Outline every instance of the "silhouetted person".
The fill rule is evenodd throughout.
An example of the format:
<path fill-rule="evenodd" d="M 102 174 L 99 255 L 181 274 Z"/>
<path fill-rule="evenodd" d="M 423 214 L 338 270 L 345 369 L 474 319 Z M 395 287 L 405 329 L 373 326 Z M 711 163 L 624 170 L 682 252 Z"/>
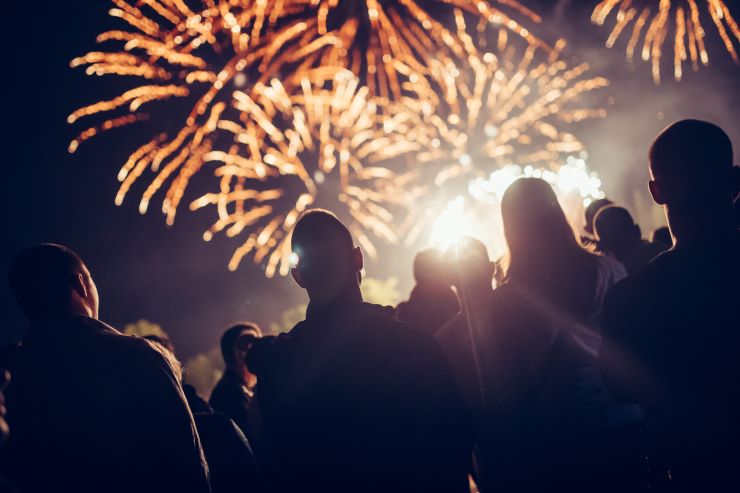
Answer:
<path fill-rule="evenodd" d="M 256 463 L 249 442 L 237 425 L 225 415 L 216 411 L 198 395 L 195 388 L 188 385 L 191 389 L 185 392 L 209 466 L 211 487 L 214 493 L 256 492 L 260 486 Z M 161 345 L 168 354 L 178 377 L 183 381 L 182 366 L 174 352 L 174 347 L 169 338 L 155 335 L 148 335 L 143 338 Z"/>
<path fill-rule="evenodd" d="M 596 323 L 606 291 L 627 274 L 620 263 L 608 257 L 593 255 L 579 245 L 553 190 L 544 180 L 533 178 L 523 178 L 512 184 L 506 192 L 502 200 L 502 214 L 505 236 L 509 251 L 506 281 L 514 281 L 545 301 L 555 309 L 574 320 L 592 326 Z"/>
<path fill-rule="evenodd" d="M 653 231 L 651 239 L 652 243 L 658 243 L 664 246 L 666 251 L 667 250 L 673 247 L 673 239 L 671 235 L 670 229 L 666 226 L 661 227 L 657 228 Z"/>
<path fill-rule="evenodd" d="M 596 235 L 594 229 L 594 220 L 599 211 L 603 208 L 612 205 L 612 201 L 606 198 L 593 200 L 584 210 L 584 228 L 585 234 L 581 236 L 581 242 L 584 246 L 588 246 L 597 248 Z"/>
<path fill-rule="evenodd" d="M 228 416 L 238 425 L 249 440 L 257 455 L 259 456 L 261 441 L 261 420 L 255 394 L 256 376 L 250 372 L 247 366 L 248 352 L 255 340 L 262 337 L 262 332 L 256 324 L 250 323 L 240 323 L 226 330 L 221 337 L 220 345 L 225 367 L 224 373 L 212 392 L 209 402 L 214 409 Z"/>
<path fill-rule="evenodd" d="M 631 215 L 625 208 L 614 206 L 608 206 L 601 209 L 597 214 L 594 221 L 594 228 L 597 238 L 599 250 L 604 253 L 612 256 L 621 262 L 629 274 L 634 273 L 667 249 L 661 244 L 651 243 L 642 239 L 640 227 L 634 221 Z"/>
<path fill-rule="evenodd" d="M 526 178 L 514 182 L 504 194 L 502 204 L 504 232 L 509 249 L 509 264 L 504 282 L 493 291 L 491 281 L 495 269 L 483 245 L 474 240 L 467 240 L 449 253 L 450 277 L 461 297 L 462 312 L 448 325 L 440 329 L 436 337 L 449 356 L 468 401 L 473 406 L 476 428 L 475 447 L 478 483 L 482 491 L 605 491 L 604 477 L 610 454 L 619 454 L 604 443 L 606 430 L 613 423 L 625 425 L 639 418 L 623 410 L 614 409 L 598 372 L 596 354 L 599 344 L 598 328 L 594 323 L 607 289 L 626 274 L 616 260 L 591 254 L 580 246 L 550 186 L 541 179 Z"/>
<path fill-rule="evenodd" d="M 467 413 L 443 354 L 431 336 L 396 320 L 392 309 L 364 303 L 360 291 L 360 273 L 364 260 L 348 229 L 330 211 L 314 210 L 303 215 L 292 232 L 292 251 L 300 258 L 292 273 L 296 282 L 307 291 L 310 300 L 305 319 L 288 333 L 255 341 L 248 363 L 258 378 L 257 391 L 264 421 L 266 442 L 272 454 L 271 467 L 278 491 L 443 492 L 466 492 L 471 447 Z"/>
<path fill-rule="evenodd" d="M 21 308 L 30 321 L 12 368 L 13 379 L 8 388 L 8 418 L 12 431 L 2 463 L 5 475 L 24 492 L 58 491 L 91 492 L 151 492 L 174 491 L 209 492 L 207 467 L 193 420 L 173 368 L 162 351 L 147 340 L 125 336 L 98 320 L 98 291 L 87 267 L 73 251 L 59 245 L 45 244 L 25 250 L 12 263 L 8 274 L 11 288 Z"/>
<path fill-rule="evenodd" d="M 717 125 L 697 120 L 684 120 L 668 126 L 656 139 L 650 149 L 650 190 L 654 200 L 663 207 L 676 245 L 640 271 L 617 285 L 606 300 L 603 316 L 605 341 L 601 356 L 602 370 L 611 389 L 624 400 L 639 403 L 646 410 L 645 427 L 650 446 L 647 453 L 657 474 L 653 488 L 666 488 L 671 491 L 740 491 L 740 420 L 740 357 L 740 320 L 737 315 L 740 292 L 740 239 L 734 222 L 732 201 L 740 188 L 740 170 L 733 166 L 732 145 L 727 135 Z"/>
<path fill-rule="evenodd" d="M 460 308 L 457 295 L 443 279 L 442 266 L 442 252 L 436 249 L 428 249 L 420 252 L 415 256 L 413 268 L 416 284 L 408 300 L 399 304 L 396 308 L 396 317 L 400 320 L 427 331 L 431 334 L 457 314 Z"/>

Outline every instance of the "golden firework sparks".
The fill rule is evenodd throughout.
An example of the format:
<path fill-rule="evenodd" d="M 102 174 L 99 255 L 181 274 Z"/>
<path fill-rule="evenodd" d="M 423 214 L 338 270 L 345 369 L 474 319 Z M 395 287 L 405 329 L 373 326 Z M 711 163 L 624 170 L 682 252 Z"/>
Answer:
<path fill-rule="evenodd" d="M 120 187 L 114 202 L 119 205 L 144 174 L 153 174 L 138 207 L 144 214 L 157 191 L 164 190 L 162 210 L 171 225 L 191 179 L 210 162 L 220 162 L 221 198 L 214 204 L 240 204 L 238 224 L 227 223 L 227 215 L 220 214 L 220 223 L 233 235 L 267 217 L 268 203 L 286 194 L 280 189 L 256 191 L 246 186 L 274 175 L 287 176 L 288 164 L 269 160 L 288 155 L 277 140 L 281 134 L 288 142 L 300 133 L 304 149 L 319 144 L 324 151 L 316 157 L 323 168 L 336 143 L 328 144 L 327 127 L 347 130 L 347 119 L 334 110 L 320 113 L 336 120 L 317 126 L 317 113 L 329 96 L 312 77 L 328 83 L 345 68 L 359 77 L 353 83 L 369 103 L 362 113 L 366 121 L 378 124 L 378 114 L 389 116 L 380 128 L 389 133 L 389 125 L 403 129 L 408 109 L 400 110 L 400 116 L 388 113 L 391 107 L 408 107 L 408 93 L 433 100 L 435 87 L 451 93 L 448 67 L 466 60 L 469 47 L 444 26 L 444 16 L 453 7 L 476 22 L 479 30 L 497 29 L 504 38 L 510 32 L 533 46 L 549 49 L 514 18 L 540 22 L 539 17 L 515 0 L 365 0 L 359 3 L 334 0 L 202 0 L 196 7 L 180 0 L 114 0 L 110 15 L 121 20 L 127 28 L 103 32 L 96 38 L 102 48 L 71 60 L 70 65 L 92 76 L 117 76 L 133 82 L 126 91 L 80 108 L 68 115 L 68 123 L 90 122 L 69 145 L 69 152 L 76 152 L 81 143 L 105 131 L 149 119 L 152 127 L 163 127 L 148 141 L 134 150 L 119 171 Z M 359 162 L 386 151 L 387 140 L 371 127 L 363 128 L 364 144 L 355 146 L 359 137 L 338 142 L 344 147 L 337 160 L 342 183 L 340 199 L 348 206 L 358 223 L 388 239 L 377 218 L 388 218 L 380 204 L 383 195 L 372 195 L 349 183 L 368 178 L 368 173 L 381 173 L 380 168 L 363 168 Z M 278 232 L 296 216 L 289 213 L 279 221 L 272 221 L 238 251 L 230 266 L 234 267 L 247 252 L 255 252 L 255 258 L 264 259 Z M 276 90 L 272 78 L 279 78 L 286 101 L 303 108 L 304 117 L 315 116 L 312 121 L 286 120 L 281 127 L 270 120 L 284 110 L 261 93 Z M 306 207 L 316 190 L 315 176 L 301 176 L 305 191 L 294 205 L 295 211 Z M 238 142 L 223 149 L 220 137 L 231 132 Z M 277 261 L 286 260 L 270 253 L 267 273 L 274 272 Z M 281 153 L 266 154 L 263 161 L 258 149 L 269 144 Z M 292 95 L 312 97 L 305 84 L 317 91 L 317 100 L 295 100 Z M 164 118 L 150 116 L 149 110 L 169 111 Z M 357 235 L 368 249 L 373 248 L 365 233 Z M 260 206 L 245 212 L 245 200 Z M 186 113 L 178 124 L 175 108 Z M 374 118 L 367 108 L 382 108 Z M 400 140 L 392 148 L 402 153 Z M 177 131 L 164 131 L 174 125 Z"/>
<path fill-rule="evenodd" d="M 350 69 L 368 85 L 371 94 L 398 100 L 404 92 L 404 83 L 412 74 L 438 84 L 444 81 L 444 68 L 465 62 L 468 53 L 462 40 L 446 26 L 453 10 L 458 10 L 478 25 L 478 29 L 483 31 L 491 27 L 520 37 L 533 46 L 548 50 L 546 44 L 514 18 L 521 17 L 530 22 L 539 23 L 542 18 L 516 0 L 393 0 L 360 0 L 351 2 L 335 0 L 310 0 L 304 3 L 310 4 L 309 14 L 314 8 L 317 22 L 313 36 L 332 35 L 337 39 L 315 61 L 320 65 L 338 65 Z"/>
<path fill-rule="evenodd" d="M 279 80 L 273 79 L 267 84 L 256 84 L 251 96 L 238 90 L 234 95 L 234 106 L 239 112 L 238 121 L 222 119 L 217 124 L 220 129 L 233 135 L 234 144 L 228 152 L 212 151 L 203 156 L 204 160 L 219 163 L 216 173 L 222 183 L 218 192 L 206 194 L 190 204 L 193 210 L 212 205 L 216 206 L 219 218 L 203 236 L 207 241 L 222 230 L 231 238 L 249 229 L 247 239 L 236 251 L 229 265 L 234 271 L 245 255 L 252 254 L 256 263 L 266 262 L 266 275 L 271 278 L 278 269 L 282 275 L 287 274 L 291 264 L 289 232 L 301 213 L 328 193 L 330 202 L 342 204 L 352 232 L 365 250 L 374 256 L 375 248 L 368 232 L 388 242 L 395 242 L 392 207 L 403 205 L 403 183 L 383 164 L 392 159 L 420 149 L 414 138 L 416 130 L 409 125 L 413 114 L 406 100 L 394 103 L 385 102 L 386 109 L 379 108 L 380 99 L 371 97 L 368 87 L 361 85 L 359 79 L 348 70 L 333 67 L 307 70 L 300 82 L 301 90 L 291 96 Z"/>
<path fill-rule="evenodd" d="M 424 130 L 417 139 L 423 150 L 417 157 L 420 165 L 409 172 L 418 188 L 413 195 L 429 197 L 434 208 L 441 201 L 449 200 L 449 194 L 468 194 L 468 185 L 477 178 L 487 178 L 498 169 L 512 164 L 556 171 L 573 155 L 578 156 L 586 150 L 576 136 L 564 129 L 568 124 L 607 115 L 605 109 L 589 107 L 586 95 L 609 84 L 605 78 L 589 76 L 586 63 L 570 67 L 558 57 L 565 43 L 559 42 L 553 52 L 546 54 L 532 47 L 525 47 L 523 53 L 514 46 L 499 45 L 497 53 L 485 52 L 469 57 L 469 66 L 456 72 L 454 91 L 436 104 L 423 104 L 418 126 Z M 424 218 L 435 216 L 423 207 L 417 207 L 407 222 L 409 230 L 407 242 L 413 242 L 428 225 Z M 436 196 L 445 189 L 447 198 Z"/>
<path fill-rule="evenodd" d="M 629 32 L 628 26 L 632 26 L 626 49 L 627 60 L 632 64 L 636 50 L 642 38 L 642 46 L 640 57 L 643 61 L 651 61 L 653 80 L 660 84 L 662 51 L 669 39 L 669 33 L 673 33 L 673 55 L 674 77 L 677 81 L 681 80 L 683 73 L 683 63 L 690 60 L 692 69 L 696 71 L 701 64 L 708 65 L 709 58 L 704 39 L 706 34 L 705 26 L 713 24 L 719 34 L 726 49 L 737 64 L 738 58 L 735 44 L 740 42 L 740 31 L 726 3 L 721 0 L 603 0 L 594 8 L 591 19 L 595 24 L 602 25 L 614 11 L 616 22 L 606 42 L 606 46 L 611 48 L 623 32 Z"/>

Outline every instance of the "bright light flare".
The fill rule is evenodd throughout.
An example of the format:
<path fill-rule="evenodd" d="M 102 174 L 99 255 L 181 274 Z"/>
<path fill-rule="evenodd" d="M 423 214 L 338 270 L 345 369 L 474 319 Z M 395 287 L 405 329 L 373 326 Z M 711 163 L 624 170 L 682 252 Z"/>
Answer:
<path fill-rule="evenodd" d="M 467 236 L 475 236 L 471 218 L 465 213 L 465 198 L 462 196 L 457 196 L 456 198 L 448 202 L 447 206 L 434 221 L 431 228 L 429 244 L 432 247 L 445 251 Z"/>
<path fill-rule="evenodd" d="M 601 181 L 596 173 L 589 169 L 584 159 L 570 156 L 562 166 L 555 171 L 547 168 L 511 164 L 494 171 L 486 178 L 480 177 L 468 182 L 467 195 L 458 195 L 453 200 L 427 206 L 425 212 L 431 225 L 426 242 L 429 246 L 445 250 L 466 236 L 471 236 L 485 242 L 495 259 L 505 254 L 506 249 L 500 205 L 503 196 L 508 187 L 518 179 L 528 177 L 541 178 L 551 185 L 571 225 L 579 225 L 585 209 L 591 201 L 605 197 L 604 193 L 601 189 Z"/>

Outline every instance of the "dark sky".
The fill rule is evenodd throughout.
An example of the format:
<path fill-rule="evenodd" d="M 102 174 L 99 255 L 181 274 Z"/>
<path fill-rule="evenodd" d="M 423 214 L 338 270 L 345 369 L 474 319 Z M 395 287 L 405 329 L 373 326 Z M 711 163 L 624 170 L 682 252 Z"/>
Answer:
<path fill-rule="evenodd" d="M 69 59 L 93 49 L 96 34 L 116 24 L 105 14 L 112 4 L 104 0 L 79 1 L 19 2 L 3 7 L 2 30 L 4 173 L 2 179 L 6 238 L 3 244 L 0 266 L 5 271 L 13 255 L 26 246 L 43 241 L 61 242 L 75 249 L 90 266 L 101 293 L 101 318 L 118 327 L 142 317 L 161 324 L 172 336 L 183 357 L 213 347 L 225 325 L 240 319 L 252 319 L 265 326 L 279 318 L 282 311 L 304 301 L 303 293 L 287 279 L 266 280 L 259 269 L 247 259 L 235 274 L 225 269 L 236 242 L 218 238 L 206 245 L 199 236 L 212 220 L 209 210 L 193 214 L 182 208 L 173 227 L 167 228 L 161 215 L 153 211 L 141 217 L 136 200 L 127 200 L 121 208 L 114 205 L 117 170 L 133 148 L 125 132 L 92 140 L 71 156 L 65 148 L 79 128 L 70 128 L 64 120 L 73 109 L 116 92 L 116 79 L 90 78 L 68 68 Z M 545 20 L 537 32 L 550 41 L 562 36 L 570 41 L 566 55 L 588 61 L 597 73 L 611 78 L 609 94 L 616 98 L 608 119 L 582 124 L 573 131 L 589 146 L 589 165 L 601 174 L 608 195 L 626 203 L 649 228 L 659 223 L 659 209 L 650 206 L 644 183 L 647 146 L 656 133 L 672 120 L 688 117 L 707 118 L 725 127 L 736 145 L 740 142 L 740 125 L 737 121 L 740 70 L 714 41 L 709 43 L 711 66 L 697 73 L 686 73 L 684 82 L 675 84 L 666 65 L 663 86 L 654 87 L 646 65 L 629 71 L 622 48 L 609 50 L 602 47 L 608 31 L 589 24 L 590 2 L 542 1 L 525 3 L 537 8 Z M 413 253 L 402 247 L 385 248 L 383 262 L 368 262 L 369 276 L 382 278 L 398 276 L 405 291 L 410 285 L 410 260 Z M 20 331 L 24 323 L 4 281 L 0 292 L 4 335 Z M 740 18 L 737 1 L 727 2 Z M 710 38 L 717 39 L 709 25 Z"/>

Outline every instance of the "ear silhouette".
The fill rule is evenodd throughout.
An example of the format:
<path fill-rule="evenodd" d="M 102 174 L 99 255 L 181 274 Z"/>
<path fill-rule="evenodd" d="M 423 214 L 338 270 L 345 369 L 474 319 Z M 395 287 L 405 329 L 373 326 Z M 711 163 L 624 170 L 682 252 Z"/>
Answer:
<path fill-rule="evenodd" d="M 651 195 L 655 203 L 659 205 L 664 205 L 666 202 L 665 194 L 662 188 L 660 183 L 656 180 L 651 180 L 648 184 Z"/>
<path fill-rule="evenodd" d="M 362 270 L 364 266 L 364 259 L 360 247 L 355 247 L 353 250 L 353 255 L 352 260 L 353 264 L 353 268 L 356 273 Z"/>
<path fill-rule="evenodd" d="M 83 299 L 87 299 L 88 293 L 82 273 L 78 273 L 75 278 L 73 285 L 74 291 Z"/>

